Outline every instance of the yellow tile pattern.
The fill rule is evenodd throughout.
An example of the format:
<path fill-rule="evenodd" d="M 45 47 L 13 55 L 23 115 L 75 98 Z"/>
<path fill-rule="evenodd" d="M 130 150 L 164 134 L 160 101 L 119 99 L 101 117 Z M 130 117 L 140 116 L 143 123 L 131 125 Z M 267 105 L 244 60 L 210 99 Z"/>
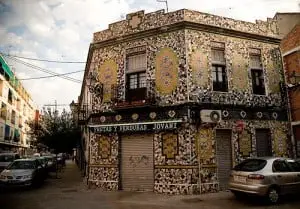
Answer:
<path fill-rule="evenodd" d="M 99 68 L 98 75 L 99 73 L 99 80 L 103 85 L 103 100 L 104 102 L 108 102 L 111 100 L 112 94 L 112 85 L 117 83 L 117 74 L 118 66 L 116 62 L 114 60 L 110 59 L 108 60 L 106 60 Z"/>
<path fill-rule="evenodd" d="M 157 53 L 156 57 L 155 66 L 156 73 L 155 71 L 155 76 L 156 88 L 159 93 L 163 95 L 167 95 L 172 93 L 176 88 L 178 85 L 178 58 L 175 52 L 170 48 L 163 48 Z"/>
<path fill-rule="evenodd" d="M 177 134 L 171 133 L 167 133 L 163 135 L 162 134 L 163 148 L 163 155 L 168 159 L 174 159 L 175 157 L 178 153 L 178 138 Z"/>
<path fill-rule="evenodd" d="M 208 80 L 209 74 L 208 76 L 209 70 L 208 71 L 209 67 L 208 59 L 207 55 L 200 49 L 196 49 L 191 56 L 191 64 L 193 75 L 193 80 L 196 85 L 199 86 L 207 88 L 208 86 Z"/>

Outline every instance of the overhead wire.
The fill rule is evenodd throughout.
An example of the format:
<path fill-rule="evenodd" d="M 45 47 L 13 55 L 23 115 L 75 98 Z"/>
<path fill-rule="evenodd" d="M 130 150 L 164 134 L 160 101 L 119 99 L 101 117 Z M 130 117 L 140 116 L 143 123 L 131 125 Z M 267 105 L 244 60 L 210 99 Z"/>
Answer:
<path fill-rule="evenodd" d="M 9 59 L 22 64 L 26 66 L 49 74 L 58 76 L 59 74 L 45 69 L 40 67 L 27 62 L 21 60 L 17 58 L 10 57 L 3 55 Z M 77 79 L 74 79 L 74 78 L 62 75 L 63 76 L 59 76 L 59 78 L 61 78 L 71 81 L 78 83 L 82 83 L 83 82 Z"/>
<path fill-rule="evenodd" d="M 0 54 L 5 55 L 3 56 L 18 58 L 30 60 L 35 61 L 47 62 L 54 63 L 70 64 L 83 64 L 87 62 L 79 61 L 63 61 L 55 60 L 41 59 L 26 57 L 22 56 L 12 55 L 1 52 L 0 53 Z"/>
<path fill-rule="evenodd" d="M 28 80 L 41 79 L 45 78 L 58 77 L 65 75 L 73 74 L 85 71 L 83 70 L 78 70 L 80 71 L 75 71 L 67 73 L 55 75 L 47 76 L 35 77 L 31 78 L 27 78 L 19 79 L 18 77 L 18 80 Z"/>

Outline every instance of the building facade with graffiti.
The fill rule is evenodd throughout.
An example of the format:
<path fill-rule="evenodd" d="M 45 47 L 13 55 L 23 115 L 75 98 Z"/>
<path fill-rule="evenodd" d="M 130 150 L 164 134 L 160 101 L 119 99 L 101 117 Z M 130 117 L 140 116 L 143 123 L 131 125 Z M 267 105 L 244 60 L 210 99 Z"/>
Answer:
<path fill-rule="evenodd" d="M 94 33 L 94 37 L 89 50 L 84 80 L 79 101 L 80 113 L 79 118 L 87 148 L 87 181 L 89 186 L 101 188 L 105 190 L 134 190 L 173 194 L 190 194 L 212 192 L 226 189 L 230 169 L 237 163 L 246 158 L 256 156 L 287 156 L 291 154 L 291 146 L 288 135 L 287 104 L 277 26 L 276 21 L 272 19 L 251 23 L 189 10 L 180 10 L 166 13 L 160 11 L 146 14 L 142 11 L 126 15 L 126 20 L 110 24 L 107 30 Z"/>

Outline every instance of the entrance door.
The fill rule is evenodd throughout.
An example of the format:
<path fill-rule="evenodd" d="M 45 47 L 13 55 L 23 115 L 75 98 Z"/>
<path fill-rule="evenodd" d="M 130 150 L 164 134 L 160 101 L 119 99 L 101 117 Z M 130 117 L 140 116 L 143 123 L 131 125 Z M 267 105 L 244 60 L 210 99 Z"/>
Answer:
<path fill-rule="evenodd" d="M 228 187 L 228 183 L 232 166 L 232 161 L 231 134 L 231 130 L 225 130 L 217 129 L 216 132 L 217 159 L 217 163 L 218 169 L 217 168 L 219 185 L 220 190 L 226 190 Z"/>
<path fill-rule="evenodd" d="M 270 130 L 268 129 L 256 129 L 256 144 L 257 156 L 259 157 L 272 156 L 272 148 L 270 136 Z"/>
<path fill-rule="evenodd" d="M 153 153 L 153 135 L 148 135 L 144 134 L 142 135 L 137 135 L 123 136 L 121 139 L 121 182 L 123 190 L 132 191 L 153 191 L 154 185 L 154 176 Z"/>

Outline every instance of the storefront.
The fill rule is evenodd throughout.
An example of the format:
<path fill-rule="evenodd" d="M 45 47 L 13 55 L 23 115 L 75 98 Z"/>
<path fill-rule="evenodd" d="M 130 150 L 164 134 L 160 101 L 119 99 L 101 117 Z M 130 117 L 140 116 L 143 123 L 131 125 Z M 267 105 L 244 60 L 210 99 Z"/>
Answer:
<path fill-rule="evenodd" d="M 258 120 L 254 118 L 249 119 L 251 110 L 246 118 L 232 116 L 234 111 L 222 111 L 218 121 L 210 123 L 204 123 L 199 113 L 199 107 L 177 106 L 179 107 L 164 107 L 138 110 L 134 109 L 113 113 L 92 116 L 89 123 L 90 137 L 90 146 L 89 153 L 90 159 L 88 169 L 88 182 L 90 187 L 99 187 L 105 190 L 150 191 L 172 194 L 191 194 L 213 192 L 221 190 L 226 190 L 231 168 L 237 163 L 244 159 L 254 156 L 288 156 L 289 150 L 287 131 L 287 124 L 284 113 L 279 115 L 276 120 Z"/>

